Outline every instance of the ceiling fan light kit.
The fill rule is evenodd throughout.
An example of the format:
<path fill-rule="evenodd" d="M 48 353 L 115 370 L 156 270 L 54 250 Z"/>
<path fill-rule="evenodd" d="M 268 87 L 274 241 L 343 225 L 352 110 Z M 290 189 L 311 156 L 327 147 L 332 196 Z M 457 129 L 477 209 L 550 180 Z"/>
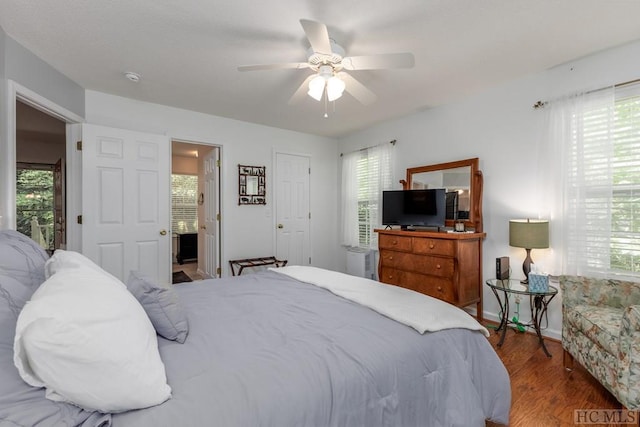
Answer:
<path fill-rule="evenodd" d="M 314 21 L 302 19 L 300 21 L 311 47 L 307 53 L 308 62 L 277 64 L 251 65 L 238 67 L 238 71 L 249 71 L 283 69 L 300 69 L 309 68 L 317 74 L 306 79 L 290 99 L 289 104 L 293 104 L 306 94 L 316 100 L 321 101 L 325 92 L 327 101 L 334 101 L 340 98 L 345 90 L 361 103 L 365 105 L 369 105 L 376 101 L 376 95 L 352 76 L 344 71 L 375 70 L 395 68 L 412 68 L 414 64 L 413 53 L 397 53 L 350 57 L 346 57 L 344 49 L 329 37 L 326 25 Z"/>
<path fill-rule="evenodd" d="M 342 96 L 346 86 L 345 82 L 339 78 L 334 76 L 327 80 L 327 93 L 328 101 L 334 101 Z"/>
<path fill-rule="evenodd" d="M 309 83 L 309 88 L 308 92 L 307 92 L 309 96 L 318 101 L 321 101 L 324 90 L 325 83 L 325 79 L 321 76 L 318 75 L 312 79 Z"/>
<path fill-rule="evenodd" d="M 309 81 L 309 86 L 308 95 L 317 101 L 321 101 L 324 93 L 325 85 L 328 101 L 334 101 L 342 96 L 346 86 L 344 81 L 334 75 L 334 71 L 332 65 L 323 65 L 319 67 L 318 75 L 313 78 Z"/>

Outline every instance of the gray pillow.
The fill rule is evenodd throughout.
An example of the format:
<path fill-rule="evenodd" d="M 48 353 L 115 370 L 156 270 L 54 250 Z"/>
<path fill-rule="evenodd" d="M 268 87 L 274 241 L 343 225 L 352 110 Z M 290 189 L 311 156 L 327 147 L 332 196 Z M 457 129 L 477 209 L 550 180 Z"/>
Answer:
<path fill-rule="evenodd" d="M 4 275 L 9 276 L 17 280 L 25 286 L 31 294 L 36 290 L 39 285 L 43 283 L 45 279 L 44 272 L 44 265 L 48 258 L 48 254 L 41 247 L 28 237 L 14 230 L 2 230 L 0 233 L 0 275 Z"/>
<path fill-rule="evenodd" d="M 37 288 L 44 282 L 44 265 L 48 257 L 47 253 L 30 238 L 12 230 L 2 230 L 0 234 L 0 421 L 1 425 L 29 426 L 36 425 L 48 426 L 84 424 L 94 426 L 109 423 L 110 415 L 88 412 L 67 403 L 56 402 L 46 399 L 44 389 L 32 387 L 22 380 L 13 362 L 13 345 L 18 315 Z"/>
<path fill-rule="evenodd" d="M 127 287 L 141 304 L 155 329 L 158 334 L 166 339 L 184 343 L 188 334 L 189 328 L 186 314 L 183 309 L 174 290 L 170 287 L 164 287 L 153 282 L 153 280 L 137 271 L 132 271 L 127 282 Z"/>

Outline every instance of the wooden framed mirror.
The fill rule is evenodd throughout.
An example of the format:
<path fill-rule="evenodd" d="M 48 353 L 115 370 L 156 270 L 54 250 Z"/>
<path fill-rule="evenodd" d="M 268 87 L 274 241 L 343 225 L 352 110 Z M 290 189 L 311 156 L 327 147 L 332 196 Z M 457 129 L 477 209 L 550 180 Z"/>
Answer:
<path fill-rule="evenodd" d="M 445 223 L 446 227 L 454 227 L 456 223 L 464 223 L 465 229 L 472 229 L 477 232 L 482 232 L 483 228 L 482 221 L 482 196 L 483 184 L 482 173 L 479 169 L 479 161 L 477 157 L 469 159 L 445 163 L 408 168 L 406 172 L 406 180 L 400 180 L 405 190 L 412 189 L 445 188 L 447 192 L 447 213 Z"/>
<path fill-rule="evenodd" d="M 266 204 L 266 187 L 265 166 L 256 166 L 238 165 L 239 171 L 239 205 L 262 205 Z"/>

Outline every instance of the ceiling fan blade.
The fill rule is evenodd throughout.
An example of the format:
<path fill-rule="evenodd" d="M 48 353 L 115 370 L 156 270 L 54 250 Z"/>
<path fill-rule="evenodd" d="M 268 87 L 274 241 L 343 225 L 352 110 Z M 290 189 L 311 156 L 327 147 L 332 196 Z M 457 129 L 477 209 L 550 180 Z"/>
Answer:
<path fill-rule="evenodd" d="M 326 25 L 315 21 L 301 19 L 300 22 L 303 28 L 312 48 L 315 53 L 332 54 L 331 44 Z"/>
<path fill-rule="evenodd" d="M 341 72 L 336 75 L 344 81 L 346 85 L 345 90 L 351 94 L 355 98 L 364 105 L 369 105 L 375 102 L 378 97 L 357 80 L 347 73 Z"/>
<path fill-rule="evenodd" d="M 310 80 L 316 76 L 316 74 L 312 74 L 307 77 L 288 101 L 288 105 L 293 105 L 298 103 L 303 100 L 306 95 L 307 97 L 308 87 Z"/>
<path fill-rule="evenodd" d="M 237 67 L 238 71 L 256 71 L 265 70 L 288 69 L 301 69 L 310 67 L 308 63 L 283 63 L 279 64 L 267 64 L 251 65 L 241 66 Z"/>
<path fill-rule="evenodd" d="M 349 70 L 373 70 L 380 69 L 403 68 L 412 68 L 415 64 L 415 60 L 412 53 L 394 53 L 390 54 L 385 54 L 347 57 L 343 58 L 342 62 L 343 68 Z"/>

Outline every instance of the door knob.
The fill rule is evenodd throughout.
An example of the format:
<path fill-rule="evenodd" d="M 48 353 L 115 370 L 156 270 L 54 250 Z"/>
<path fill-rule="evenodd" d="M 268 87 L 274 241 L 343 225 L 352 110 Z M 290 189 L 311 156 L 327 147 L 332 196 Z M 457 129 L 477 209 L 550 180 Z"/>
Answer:
<path fill-rule="evenodd" d="M 164 230 L 162 230 L 158 233 L 163 236 L 167 234 L 167 231 L 163 229 Z"/>
<path fill-rule="evenodd" d="M 284 228 L 283 224 L 278 224 L 277 227 L 279 229 L 283 229 Z"/>

